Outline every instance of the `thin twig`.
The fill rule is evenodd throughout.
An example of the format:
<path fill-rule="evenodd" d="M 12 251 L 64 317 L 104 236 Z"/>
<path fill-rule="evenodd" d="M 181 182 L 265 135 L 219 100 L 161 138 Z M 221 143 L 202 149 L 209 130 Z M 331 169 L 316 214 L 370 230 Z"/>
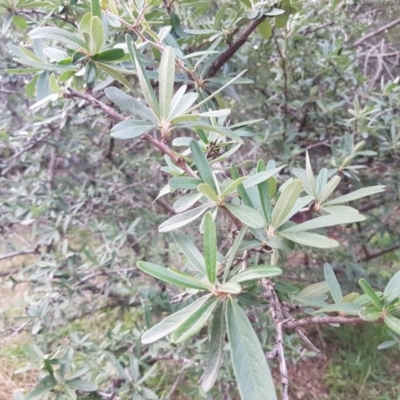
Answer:
<path fill-rule="evenodd" d="M 353 317 L 331 316 L 326 317 L 311 317 L 293 321 L 286 321 L 283 325 L 283 330 L 285 331 L 292 330 L 296 330 L 297 328 L 312 325 L 316 325 L 339 324 L 361 324 L 367 322 L 360 317 Z"/>
<path fill-rule="evenodd" d="M 274 352 L 274 354 L 278 359 L 281 378 L 282 390 L 282 400 L 289 400 L 288 390 L 289 384 L 288 370 L 284 353 L 284 332 L 283 327 L 286 321 L 282 310 L 282 306 L 276 293 L 273 284 L 270 280 L 263 278 L 262 280 L 262 284 L 265 290 L 264 297 L 269 303 L 269 308 L 275 327 L 275 342 L 274 351 L 269 353 L 266 357 L 272 357 Z"/>
<path fill-rule="evenodd" d="M 0 344 L 3 344 L 8 341 L 14 337 L 26 327 L 31 321 L 32 320 L 27 320 L 17 328 L 14 331 L 11 335 L 0 341 Z"/>
<path fill-rule="evenodd" d="M 390 29 L 399 24 L 400 24 L 400 18 L 399 18 L 395 20 L 365 35 L 356 41 L 353 46 L 354 47 L 358 46 L 367 40 L 385 31 L 386 30 Z"/>
<path fill-rule="evenodd" d="M 17 257 L 22 255 L 26 255 L 33 254 L 37 253 L 38 249 L 38 247 L 36 247 L 36 248 L 28 250 L 22 251 L 17 251 L 1 255 L 0 256 L 0 261 L 11 258 Z"/>

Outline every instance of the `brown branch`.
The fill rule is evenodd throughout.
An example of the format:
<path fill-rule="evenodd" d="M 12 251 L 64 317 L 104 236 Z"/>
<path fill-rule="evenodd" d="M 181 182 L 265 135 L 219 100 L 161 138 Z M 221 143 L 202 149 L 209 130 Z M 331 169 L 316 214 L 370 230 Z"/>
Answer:
<path fill-rule="evenodd" d="M 400 18 L 397 19 L 365 35 L 359 39 L 354 43 L 353 47 L 356 47 L 363 43 L 365 41 L 385 31 L 386 30 L 390 29 L 399 24 L 400 24 Z"/>
<path fill-rule="evenodd" d="M 333 323 L 340 324 L 361 324 L 367 322 L 360 317 L 351 317 L 331 316 L 326 317 L 314 317 L 304 318 L 299 320 L 289 321 L 283 323 L 283 331 L 291 330 L 295 330 L 298 328 L 310 325 L 320 325 L 335 324 Z"/>
<path fill-rule="evenodd" d="M 362 258 L 361 261 L 368 261 L 375 258 L 379 257 L 383 255 L 394 251 L 400 248 L 400 244 L 397 244 L 378 252 L 372 254 L 367 252 L 366 253 L 365 257 Z"/>
<path fill-rule="evenodd" d="M 238 50 L 247 40 L 250 35 L 266 18 L 266 15 L 261 17 L 253 20 L 247 27 L 239 36 L 238 38 L 233 41 L 230 45 L 214 62 L 207 73 L 206 78 L 211 78 L 215 76 L 222 67 Z"/>
<path fill-rule="evenodd" d="M 1 255 L 0 256 L 0 261 L 10 258 L 18 257 L 19 256 L 24 255 L 28 255 L 37 253 L 38 249 L 38 247 L 35 248 L 30 250 L 22 251 L 16 251 L 14 252 Z"/>
<path fill-rule="evenodd" d="M 126 119 L 124 116 L 111 107 L 105 104 L 96 98 L 92 95 L 88 93 L 83 93 L 71 88 L 67 90 L 71 93 L 64 94 L 64 97 L 69 98 L 75 97 L 83 99 L 89 103 L 93 106 L 102 110 L 108 115 L 118 121 L 122 121 Z M 197 174 L 188 166 L 183 158 L 179 155 L 174 152 L 164 143 L 159 141 L 155 138 L 148 134 L 142 135 L 142 139 L 152 144 L 156 147 L 163 153 L 167 155 L 180 167 L 191 177 L 197 177 Z"/>

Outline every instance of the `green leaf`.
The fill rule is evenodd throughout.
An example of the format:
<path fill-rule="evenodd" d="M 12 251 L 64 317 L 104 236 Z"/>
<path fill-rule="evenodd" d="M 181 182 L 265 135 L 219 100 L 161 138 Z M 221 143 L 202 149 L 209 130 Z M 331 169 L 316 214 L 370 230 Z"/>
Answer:
<path fill-rule="evenodd" d="M 159 72 L 159 100 L 161 117 L 166 120 L 170 112 L 171 106 L 171 101 L 173 93 L 173 89 L 175 76 L 175 55 L 173 47 L 167 46 L 164 51 L 161 60 Z"/>
<path fill-rule="evenodd" d="M 196 165 L 198 169 L 200 175 L 204 182 L 209 184 L 213 190 L 217 193 L 217 191 L 214 174 L 204 153 L 197 141 L 193 140 L 190 143 L 190 149 Z"/>
<path fill-rule="evenodd" d="M 315 313 L 329 313 L 331 312 L 344 313 L 348 315 L 359 316 L 359 313 L 362 307 L 362 306 L 357 304 L 351 303 L 337 303 L 335 304 L 330 304 L 321 308 L 314 312 Z"/>
<path fill-rule="evenodd" d="M 369 298 L 378 310 L 382 310 L 383 309 L 383 305 L 381 301 L 375 292 L 367 281 L 363 278 L 362 277 L 359 281 L 360 286 L 364 292 Z"/>
<path fill-rule="evenodd" d="M 137 264 L 138 268 L 139 268 L 146 273 L 156 278 L 165 282 L 169 283 L 186 288 L 201 290 L 209 290 L 210 286 L 191 276 L 184 273 L 151 263 L 143 261 L 139 261 Z"/>
<path fill-rule="evenodd" d="M 277 400 L 276 393 L 269 367 L 267 363 L 266 358 L 258 338 L 244 312 L 234 299 L 228 302 L 226 315 L 227 323 L 227 328 L 233 367 L 242 399 L 255 400 Z"/>
<path fill-rule="evenodd" d="M 53 378 L 49 376 L 47 380 L 48 381 L 43 382 L 45 378 L 42 381 L 39 387 L 38 387 L 23 397 L 23 400 L 38 400 L 42 399 L 44 395 L 48 393 L 57 386 L 57 381 Z"/>
<path fill-rule="evenodd" d="M 271 225 L 273 227 L 276 229 L 284 223 L 287 219 L 287 217 L 294 206 L 302 190 L 302 184 L 300 180 L 294 180 L 288 184 L 282 192 L 272 212 Z"/>
<path fill-rule="evenodd" d="M 328 286 L 326 281 L 322 281 L 310 285 L 305 288 L 298 293 L 298 295 L 306 297 L 317 297 L 328 292 L 329 290 Z"/>
<path fill-rule="evenodd" d="M 318 202 L 322 205 L 333 192 L 339 184 L 341 179 L 339 176 L 335 176 L 322 188 L 321 192 L 318 197 Z"/>
<path fill-rule="evenodd" d="M 148 121 L 157 122 L 157 120 L 151 109 L 146 106 L 136 99 L 129 95 L 128 95 L 121 90 L 115 87 L 107 87 L 105 91 L 106 96 L 116 104 L 123 110 L 129 111 L 130 113 Z"/>
<path fill-rule="evenodd" d="M 160 116 L 160 108 L 154 92 L 149 79 L 140 61 L 139 54 L 131 37 L 127 33 L 126 38 L 128 49 L 131 56 L 132 60 L 135 64 L 136 70 L 141 88 L 144 96 L 148 104 L 156 116 Z"/>
<path fill-rule="evenodd" d="M 2 30 L 2 34 L 4 35 L 8 30 L 10 26 L 14 16 L 14 14 L 13 12 L 9 12 L 3 17 Z"/>
<path fill-rule="evenodd" d="M 135 138 L 155 128 L 155 126 L 149 122 L 143 121 L 139 121 L 127 120 L 121 122 L 113 127 L 111 131 L 111 136 L 118 139 L 130 139 Z"/>
<path fill-rule="evenodd" d="M 203 183 L 203 180 L 200 179 L 183 176 L 180 176 L 172 178 L 169 181 L 169 185 L 174 188 L 179 189 L 186 190 L 190 190 L 197 189 L 199 185 Z"/>
<path fill-rule="evenodd" d="M 383 295 L 385 304 L 388 305 L 392 303 L 395 300 L 400 297 L 400 271 L 398 271 L 390 280 L 385 289 Z"/>
<path fill-rule="evenodd" d="M 257 28 L 258 31 L 262 38 L 267 40 L 268 39 L 271 37 L 272 31 L 271 25 L 267 19 L 265 19 Z"/>
<path fill-rule="evenodd" d="M 201 194 L 205 196 L 211 200 L 217 203 L 221 200 L 219 198 L 218 196 L 210 186 L 210 185 L 206 183 L 202 183 L 198 185 L 198 190 Z"/>
<path fill-rule="evenodd" d="M 235 180 L 227 186 L 225 190 L 222 192 L 220 197 L 223 199 L 224 198 L 236 190 L 236 189 L 246 178 L 247 177 L 242 177 Z"/>
<path fill-rule="evenodd" d="M 219 374 L 219 371 L 223 361 L 225 340 L 225 320 L 224 316 L 225 310 L 225 303 L 221 302 L 218 306 L 213 319 L 208 351 L 205 360 L 206 365 L 201 380 L 202 389 L 207 392 L 212 388 Z"/>
<path fill-rule="evenodd" d="M 13 24 L 17 27 L 21 29 L 27 29 L 28 26 L 26 20 L 20 15 L 14 15 L 12 19 Z"/>
<path fill-rule="evenodd" d="M 125 53 L 122 49 L 117 48 L 113 49 L 106 50 L 100 53 L 91 56 L 91 59 L 95 61 L 101 61 L 108 62 L 115 61 L 124 57 Z"/>
<path fill-rule="evenodd" d="M 271 197 L 269 185 L 269 180 L 259 183 L 257 186 L 258 193 L 262 211 L 268 225 L 271 221 L 271 215 L 272 211 L 271 204 Z M 257 164 L 257 172 L 259 173 L 267 170 L 264 161 L 259 160 Z M 269 178 L 272 180 L 275 178 Z"/>
<path fill-rule="evenodd" d="M 242 293 L 242 288 L 240 284 L 236 282 L 230 282 L 230 281 L 222 284 L 217 287 L 217 291 L 220 293 L 224 293 L 234 295 L 238 295 Z"/>
<path fill-rule="evenodd" d="M 209 319 L 212 313 L 219 301 L 218 297 L 211 297 L 199 309 L 194 312 L 186 319 L 174 331 L 171 336 L 171 340 L 175 343 L 179 343 L 184 341 L 188 339 L 200 331 L 201 329 Z"/>
<path fill-rule="evenodd" d="M 63 43 L 71 45 L 80 47 L 84 49 L 88 50 L 87 44 L 83 41 L 77 36 L 63 29 L 55 27 L 42 27 L 40 28 L 36 28 L 31 31 L 29 35 L 33 39 L 47 39 L 56 40 Z"/>
<path fill-rule="evenodd" d="M 249 196 L 243 185 L 244 184 L 239 184 L 238 187 L 238 192 L 241 198 L 245 205 L 252 207 L 253 205 Z M 231 175 L 233 180 L 239 179 L 239 174 L 237 169 L 235 165 L 233 163 L 231 166 Z"/>
<path fill-rule="evenodd" d="M 173 208 L 176 213 L 179 213 L 187 211 L 190 208 L 201 199 L 202 195 L 201 193 L 193 192 L 186 195 L 184 195 L 178 198 L 176 202 L 173 204 Z"/>
<path fill-rule="evenodd" d="M 331 248 L 338 247 L 339 243 L 335 240 L 329 238 L 318 234 L 307 232 L 290 232 L 284 231 L 286 232 L 279 232 L 279 234 L 285 238 L 302 245 L 319 248 Z"/>
<path fill-rule="evenodd" d="M 179 311 L 164 319 L 143 334 L 141 339 L 143 344 L 149 344 L 154 342 L 164 337 L 172 332 L 182 323 L 202 306 L 206 301 L 210 299 L 212 295 L 208 294 L 200 298 Z"/>
<path fill-rule="evenodd" d="M 324 272 L 325 280 L 328 286 L 330 292 L 335 303 L 339 303 L 341 302 L 343 297 L 341 289 L 335 274 L 330 264 L 326 263 L 324 265 Z"/>
<path fill-rule="evenodd" d="M 105 39 L 104 36 L 104 31 L 102 23 L 100 18 L 96 16 L 91 17 L 90 32 L 90 46 L 89 44 L 91 54 L 94 55 L 100 53 L 103 47 Z"/>
<path fill-rule="evenodd" d="M 370 322 L 374 322 L 378 320 L 382 317 L 382 310 L 378 310 L 375 306 L 369 306 L 365 307 L 362 307 L 359 312 L 359 316 L 364 320 Z"/>
<path fill-rule="evenodd" d="M 171 232 L 172 237 L 179 248 L 189 261 L 199 272 L 205 276 L 206 274 L 205 261 L 202 255 L 196 246 L 193 240 L 189 235 L 186 235 L 182 232 L 176 231 Z"/>
<path fill-rule="evenodd" d="M 210 212 L 207 212 L 204 218 L 204 226 L 203 239 L 204 255 L 206 270 L 208 279 L 213 285 L 216 281 L 217 277 L 217 240 L 216 229 L 215 224 Z"/>
<path fill-rule="evenodd" d="M 96 17 L 101 18 L 101 10 L 100 1 L 98 0 L 91 0 L 91 14 Z"/>
<path fill-rule="evenodd" d="M 384 317 L 384 322 L 387 327 L 399 335 L 400 335 L 400 319 L 397 318 L 392 315 L 388 315 Z"/>
<path fill-rule="evenodd" d="M 248 177 L 248 178 L 244 180 L 243 185 L 246 189 L 250 188 L 268 180 L 276 174 L 282 169 L 283 169 L 285 165 L 281 166 L 281 167 L 268 170 L 260 172 L 257 173 Z"/>
<path fill-rule="evenodd" d="M 74 389 L 80 390 L 88 392 L 96 391 L 98 387 L 97 386 L 96 384 L 80 379 L 73 379 L 65 382 L 66 384 Z"/>
<path fill-rule="evenodd" d="M 183 94 L 186 90 L 187 86 L 183 85 L 176 93 L 173 98 L 171 102 L 170 112 L 168 116 L 168 121 L 172 121 L 176 118 L 183 116 L 187 111 L 196 101 L 198 97 L 198 93 L 190 92 L 192 93 Z"/>
<path fill-rule="evenodd" d="M 239 247 L 243 240 L 248 229 L 247 225 L 243 225 L 240 230 L 238 234 L 236 235 L 235 239 L 228 252 L 226 256 L 227 260 L 225 264 L 223 278 L 223 282 L 225 282 L 228 275 L 231 267 L 235 258 L 235 256 L 239 248 Z"/>
<path fill-rule="evenodd" d="M 325 203 L 324 205 L 326 206 L 331 205 L 335 205 L 353 201 L 360 198 L 373 195 L 377 193 L 381 192 L 385 190 L 385 186 L 383 185 L 377 185 L 375 186 L 374 186 L 363 188 L 337 198 Z"/>
<path fill-rule="evenodd" d="M 276 266 L 268 265 L 258 265 L 256 266 L 252 266 L 232 277 L 228 282 L 237 282 L 237 283 L 266 278 L 277 276 L 283 273 L 282 269 Z"/>
<path fill-rule="evenodd" d="M 228 202 L 225 206 L 231 213 L 243 223 L 252 228 L 262 228 L 266 226 L 266 222 L 261 214 L 253 208 L 247 206 L 242 204 L 241 205 L 233 204 L 228 204 Z"/>
<path fill-rule="evenodd" d="M 119 70 L 118 70 L 113 66 L 103 63 L 98 62 L 96 63 L 98 67 L 98 68 L 102 70 L 117 81 L 124 85 L 128 90 L 133 91 L 132 86 L 126 79 Z"/>
<path fill-rule="evenodd" d="M 308 151 L 306 151 L 306 174 L 309 188 L 311 189 L 311 193 L 310 194 L 315 198 L 317 198 L 316 185 L 316 183 L 312 169 L 309 157 Z"/>
<path fill-rule="evenodd" d="M 177 229 L 188 224 L 198 218 L 207 211 L 206 210 L 213 206 L 211 203 L 207 203 L 200 206 L 196 208 L 177 215 L 172 217 L 160 225 L 158 229 L 160 233 L 164 233 L 172 230 Z"/>

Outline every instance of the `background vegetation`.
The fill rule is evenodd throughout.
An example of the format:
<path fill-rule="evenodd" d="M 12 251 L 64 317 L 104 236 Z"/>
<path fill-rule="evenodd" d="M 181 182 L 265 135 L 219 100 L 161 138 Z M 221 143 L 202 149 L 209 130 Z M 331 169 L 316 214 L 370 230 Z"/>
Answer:
<path fill-rule="evenodd" d="M 341 176 L 337 196 L 373 185 L 385 185 L 386 190 L 351 204 L 369 219 L 341 226 L 326 227 L 323 234 L 340 241 L 340 247 L 329 250 L 300 246 L 280 256 L 282 295 L 324 280 L 323 264 L 330 262 L 345 294 L 359 291 L 359 280 L 364 277 L 377 292 L 383 291 L 390 278 L 399 270 L 400 172 L 399 56 L 397 39 L 400 32 L 400 8 L 396 1 L 377 2 L 359 1 L 285 1 L 274 6 L 286 13 L 266 18 L 261 14 L 273 4 L 230 1 L 155 1 L 101 2 L 103 21 L 107 16 L 108 46 L 124 48 L 124 58 L 111 69 L 97 67 L 94 72 L 78 58 L 70 71 L 50 70 L 34 63 L 51 63 L 65 47 L 51 37 L 32 40 L 32 29 L 49 25 L 75 32 L 83 16 L 92 10 L 95 2 L 52 0 L 42 2 L 0 1 L 3 22 L 0 94 L 0 223 L 1 233 L 0 280 L 1 312 L 0 383 L 5 389 L 0 398 L 20 398 L 45 382 L 55 369 L 76 385 L 31 398 L 128 399 L 240 398 L 231 362 L 226 356 L 217 382 L 207 395 L 199 385 L 208 346 L 206 327 L 193 339 L 172 346 L 166 340 L 143 346 L 140 338 L 144 332 L 162 318 L 182 308 L 182 304 L 170 302 L 180 291 L 142 273 L 136 266 L 138 260 L 179 268 L 187 261 L 169 235 L 159 233 L 157 227 L 175 214 L 173 203 L 183 195 L 179 190 L 157 198 L 159 191 L 169 183 L 171 164 L 157 147 L 142 139 L 119 141 L 109 135 L 116 123 L 100 108 L 80 97 L 65 98 L 54 90 L 69 85 L 112 107 L 116 105 L 103 94 L 106 86 L 133 86 L 135 97 L 142 98 L 140 84 L 133 68 L 124 37 L 131 27 L 121 25 L 115 14 L 147 32 L 172 26 L 165 45 L 181 48 L 184 54 L 208 50 L 194 58 L 209 80 L 198 92 L 201 100 L 247 68 L 247 74 L 214 98 L 215 109 L 231 108 L 226 127 L 250 120 L 257 120 L 245 128 L 244 143 L 229 160 L 220 160 L 223 173 L 229 174 L 232 159 L 244 176 L 253 172 L 258 160 L 285 165 L 276 181 L 280 184 L 290 179 L 294 168 L 304 168 L 307 150 L 315 173 L 325 167 L 329 176 Z M 397 399 L 400 394 L 400 342 L 398 336 L 380 323 L 342 327 L 310 326 L 305 333 L 323 354 L 320 359 L 292 331 L 285 335 L 285 348 L 293 399 Z M 274 349 L 274 330 L 265 307 L 249 307 L 246 312 L 266 352 Z M 158 92 L 157 72 L 162 55 L 160 49 L 145 47 L 143 61 L 154 88 Z M 215 62 L 255 20 L 264 20 L 218 70 Z M 232 243 L 230 220 L 221 215 L 217 221 L 220 253 L 226 254 Z M 196 136 L 186 128 L 173 133 L 172 147 L 179 152 L 179 137 Z M 299 224 L 313 217 L 313 208 L 292 217 Z M 201 245 L 198 223 L 184 228 Z M 278 361 L 269 363 L 277 386 L 280 381 Z M 177 69 L 175 92 L 186 78 L 184 70 Z M 29 54 L 17 54 L 19 45 L 26 45 L 40 60 Z M 216 146 L 213 157 L 218 157 L 225 147 Z"/>

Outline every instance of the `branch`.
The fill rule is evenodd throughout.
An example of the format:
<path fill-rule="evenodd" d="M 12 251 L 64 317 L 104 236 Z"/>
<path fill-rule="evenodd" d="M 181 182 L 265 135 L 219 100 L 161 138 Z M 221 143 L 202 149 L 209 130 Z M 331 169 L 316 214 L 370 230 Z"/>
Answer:
<path fill-rule="evenodd" d="M 381 33 L 386 30 L 390 29 L 399 24 L 400 24 L 400 18 L 399 18 L 395 20 L 365 35 L 354 43 L 353 47 L 356 47 L 363 43 L 365 41 L 371 38 L 372 37 L 377 35 Z"/>
<path fill-rule="evenodd" d="M 246 41 L 250 35 L 266 18 L 266 15 L 252 21 L 244 31 L 240 34 L 238 38 L 231 43 L 227 50 L 224 51 L 214 62 L 211 66 L 205 78 L 211 78 L 215 76 L 222 67 L 238 50 Z"/>
<path fill-rule="evenodd" d="M 92 95 L 88 93 L 83 93 L 78 91 L 74 89 L 69 88 L 69 93 L 63 96 L 67 98 L 76 97 L 83 99 L 89 103 L 93 106 L 102 110 L 109 116 L 117 120 L 118 121 L 122 121 L 126 119 L 124 116 L 116 111 L 111 107 L 105 104 L 96 98 Z M 167 155 L 180 167 L 191 177 L 197 177 L 197 174 L 187 165 L 185 161 L 182 157 L 171 150 L 166 144 L 159 141 L 155 138 L 148 134 L 142 135 L 142 139 L 149 142 L 159 149 L 162 153 Z"/>
<path fill-rule="evenodd" d="M 310 325 L 318 325 L 335 324 L 333 323 L 340 324 L 361 324 L 367 322 L 360 317 L 351 317 L 331 316 L 326 317 L 311 317 L 293 321 L 288 321 L 283 323 L 283 330 L 287 331 L 288 330 L 295 330 L 298 328 Z"/>
<path fill-rule="evenodd" d="M 398 245 L 394 245 L 388 248 L 378 252 L 370 254 L 370 253 L 366 254 L 366 255 L 363 259 L 362 257 L 362 261 L 368 261 L 375 258 L 379 257 L 383 255 L 394 251 L 400 248 L 400 244 L 396 244 Z"/>
<path fill-rule="evenodd" d="M 38 251 L 38 247 L 35 248 L 30 250 L 22 251 L 17 251 L 1 255 L 0 256 L 0 261 L 10 258 L 12 258 L 23 255 L 27 255 L 36 253 Z"/>

